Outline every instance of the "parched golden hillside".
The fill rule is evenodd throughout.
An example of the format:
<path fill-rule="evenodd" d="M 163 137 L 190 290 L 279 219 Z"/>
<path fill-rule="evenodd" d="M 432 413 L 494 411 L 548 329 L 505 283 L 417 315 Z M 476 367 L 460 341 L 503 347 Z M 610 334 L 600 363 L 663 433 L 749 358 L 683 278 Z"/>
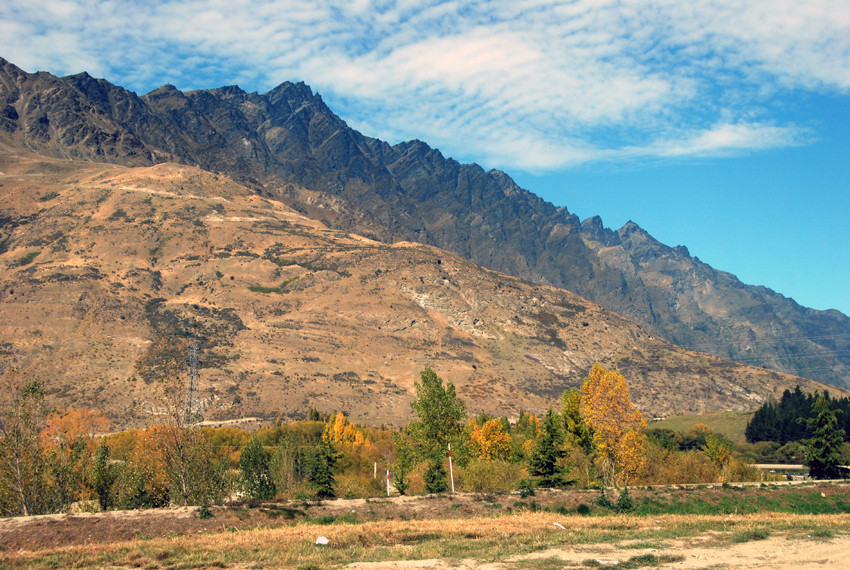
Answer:
<path fill-rule="evenodd" d="M 642 330 L 638 325 L 566 291 L 528 283 L 481 267 L 433 247 L 404 242 L 390 245 L 334 230 L 224 178 L 192 167 L 168 164 L 145 168 L 66 162 L 0 147 L 0 333 L 7 366 L 14 365 L 27 377 L 44 381 L 52 405 L 93 407 L 107 412 L 117 426 L 155 422 L 162 364 L 172 358 L 184 362 L 188 344 L 199 344 L 199 395 L 205 419 L 296 417 L 312 407 L 323 411 L 344 410 L 359 422 L 399 424 L 409 419 L 414 380 L 426 365 L 454 383 L 471 411 L 514 415 L 521 409 L 542 412 L 567 388 L 578 384 L 594 361 L 619 370 L 630 380 L 634 401 L 652 415 L 726 409 L 749 409 L 799 383 L 810 390 L 822 387 L 809 381 L 682 350 Z"/>

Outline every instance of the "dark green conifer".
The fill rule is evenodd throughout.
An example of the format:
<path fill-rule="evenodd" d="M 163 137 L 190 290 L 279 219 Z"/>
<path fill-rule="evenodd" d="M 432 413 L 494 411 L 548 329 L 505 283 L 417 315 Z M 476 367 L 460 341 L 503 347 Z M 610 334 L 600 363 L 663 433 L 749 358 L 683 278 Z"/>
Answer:
<path fill-rule="evenodd" d="M 545 487 L 555 487 L 564 485 L 566 481 L 564 477 L 564 468 L 559 464 L 559 460 L 563 455 L 563 435 L 560 428 L 558 414 L 550 408 L 543 420 L 540 439 L 530 460 L 531 474 L 539 478 L 540 486 Z"/>
<path fill-rule="evenodd" d="M 846 476 L 846 470 L 841 467 L 841 454 L 840 449 L 843 442 L 844 430 L 839 426 L 836 414 L 831 408 L 825 395 L 821 395 L 815 402 L 813 406 L 814 417 L 807 420 L 808 428 L 814 431 L 814 436 L 807 441 L 808 453 L 805 463 L 809 468 L 810 476 L 816 479 L 832 479 Z"/>

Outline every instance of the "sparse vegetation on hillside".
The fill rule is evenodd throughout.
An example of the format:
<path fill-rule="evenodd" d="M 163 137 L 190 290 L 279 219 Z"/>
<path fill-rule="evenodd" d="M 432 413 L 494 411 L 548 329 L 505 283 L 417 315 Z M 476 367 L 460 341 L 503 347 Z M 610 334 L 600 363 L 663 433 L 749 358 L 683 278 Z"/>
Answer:
<path fill-rule="evenodd" d="M 157 363 L 195 343 L 200 346 L 200 403 L 207 419 L 224 421 L 247 417 L 299 419 L 308 405 L 342 410 L 358 421 L 399 426 L 413 418 L 408 402 L 415 390 L 410 368 L 436 367 L 464 393 L 471 412 L 516 418 L 522 409 L 540 416 L 568 388 L 578 386 L 595 360 L 628 376 L 635 404 L 650 416 L 714 409 L 749 409 L 797 383 L 797 379 L 684 351 L 641 330 L 638 326 L 571 293 L 486 270 L 449 253 L 413 243 L 384 244 L 326 227 L 223 177 L 173 163 L 138 169 L 46 159 L 23 152 L 14 160 L 0 153 L 5 198 L 0 220 L 0 331 L 7 343 L 3 348 L 31 379 L 43 382 L 48 407 L 99 407 L 118 429 L 155 423 L 150 394 Z M 44 203 L 33 197 L 57 194 Z M 801 383 L 806 393 L 821 388 Z"/>

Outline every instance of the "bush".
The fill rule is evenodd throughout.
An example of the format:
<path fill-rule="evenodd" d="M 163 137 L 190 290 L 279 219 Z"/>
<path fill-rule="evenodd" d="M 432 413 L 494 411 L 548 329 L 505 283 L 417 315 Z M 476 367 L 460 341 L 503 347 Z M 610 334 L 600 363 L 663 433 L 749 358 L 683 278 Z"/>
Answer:
<path fill-rule="evenodd" d="M 428 494 L 441 493 L 449 490 L 449 486 L 447 480 L 447 474 L 441 460 L 437 459 L 430 462 L 424 475 L 425 485 L 425 492 Z"/>
<path fill-rule="evenodd" d="M 383 477 L 374 478 L 372 474 L 367 475 L 348 473 L 336 476 L 336 492 L 337 496 L 346 499 L 386 496 L 386 481 Z"/>
<path fill-rule="evenodd" d="M 503 460 L 496 460 L 490 461 L 479 459 L 473 459 L 465 467 L 457 469 L 461 489 L 465 491 L 478 492 L 503 492 L 516 489 L 526 474 L 520 466 Z"/>
<path fill-rule="evenodd" d="M 614 505 L 606 495 L 603 488 L 599 497 L 597 498 L 596 503 L 599 506 L 610 509 L 614 509 Z"/>
<path fill-rule="evenodd" d="M 751 467 L 741 460 L 733 458 L 730 462 L 728 468 L 728 481 L 733 482 L 756 481 L 772 481 L 785 480 L 785 476 L 775 473 L 763 471 L 755 467 Z"/>
<path fill-rule="evenodd" d="M 531 479 L 525 478 L 519 481 L 519 485 L 520 497 L 524 499 L 530 496 L 535 496 L 535 488 L 534 481 Z"/>
<path fill-rule="evenodd" d="M 634 506 L 627 487 L 624 487 L 616 503 L 616 510 L 620 512 L 628 512 L 633 510 Z"/>
<path fill-rule="evenodd" d="M 716 464 L 703 452 L 694 450 L 681 452 L 671 451 L 650 445 L 648 449 L 647 459 L 640 473 L 638 480 L 638 484 L 676 484 L 699 483 L 710 483 L 720 481 L 720 472 Z"/>

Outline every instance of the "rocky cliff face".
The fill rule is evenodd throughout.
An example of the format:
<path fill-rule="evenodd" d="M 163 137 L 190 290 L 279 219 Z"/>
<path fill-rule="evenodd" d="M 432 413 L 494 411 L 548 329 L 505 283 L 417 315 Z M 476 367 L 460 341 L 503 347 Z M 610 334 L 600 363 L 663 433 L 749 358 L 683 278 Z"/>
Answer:
<path fill-rule="evenodd" d="M 0 59 L 0 127 L 7 138 L 43 154 L 136 165 L 172 161 L 196 165 L 212 172 L 222 172 L 327 224 L 387 242 L 402 239 L 439 246 L 485 266 L 540 283 L 564 287 L 639 322 L 648 329 L 681 345 L 843 386 L 850 384 L 850 319 L 836 311 L 812 311 L 764 287 L 746 286 L 730 274 L 718 271 L 690 256 L 686 248 L 662 245 L 632 222 L 615 231 L 605 228 L 598 217 L 582 221 L 516 185 L 507 174 L 453 161 L 419 140 L 392 146 L 352 130 L 303 84 L 285 83 L 265 94 L 247 93 L 236 87 L 182 93 L 169 85 L 141 97 L 86 74 L 57 78 L 45 73 L 29 74 Z"/>

